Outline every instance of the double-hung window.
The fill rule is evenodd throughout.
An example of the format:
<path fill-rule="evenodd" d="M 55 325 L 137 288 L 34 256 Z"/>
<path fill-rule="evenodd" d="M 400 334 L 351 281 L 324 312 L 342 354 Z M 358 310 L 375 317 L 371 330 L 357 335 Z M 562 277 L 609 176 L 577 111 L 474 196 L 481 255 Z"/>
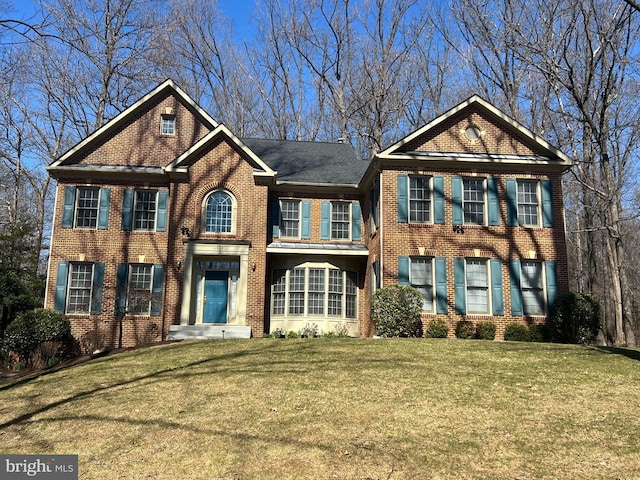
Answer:
<path fill-rule="evenodd" d="M 539 222 L 539 210 L 538 187 L 538 181 L 523 181 L 519 180 L 517 184 L 517 214 L 518 220 L 521 225 L 534 226 L 538 226 Z"/>
<path fill-rule="evenodd" d="M 478 178 L 463 178 L 463 202 L 464 224 L 473 225 L 484 225 L 485 207 L 484 184 L 484 179 Z"/>
<path fill-rule="evenodd" d="M 555 260 L 509 260 L 511 295 L 511 310 L 513 316 L 542 316 L 548 314 L 553 308 L 558 292 L 557 264 Z"/>
<path fill-rule="evenodd" d="M 290 271 L 289 282 L 289 310 L 288 308 L 289 315 L 303 315 L 305 311 L 305 268 L 295 268 Z"/>
<path fill-rule="evenodd" d="M 444 177 L 439 176 L 397 174 L 397 206 L 398 222 L 402 223 L 419 224 L 445 224 L 445 216 Z"/>
<path fill-rule="evenodd" d="M 71 263 L 70 267 L 67 298 L 66 313 L 73 314 L 86 314 L 90 313 L 91 305 L 93 281 L 93 263 Z"/>
<path fill-rule="evenodd" d="M 157 206 L 157 191 L 149 190 L 137 190 L 135 193 L 134 220 L 134 230 L 147 230 L 151 231 L 155 230 Z"/>
<path fill-rule="evenodd" d="M 467 313 L 472 314 L 486 314 L 490 313 L 489 278 L 488 261 L 484 259 L 466 259 L 466 299 Z"/>
<path fill-rule="evenodd" d="M 132 189 L 124 189 L 123 194 L 122 223 L 122 229 L 126 231 L 166 231 L 168 199 L 168 191 L 164 190 Z"/>
<path fill-rule="evenodd" d="M 331 202 L 331 240 L 342 239 L 350 239 L 350 210 L 351 202 Z"/>
<path fill-rule="evenodd" d="M 501 259 L 471 258 L 458 257 L 453 259 L 454 273 L 455 310 L 457 314 L 498 315 L 504 315 L 504 303 L 502 279 L 502 263 Z"/>
<path fill-rule="evenodd" d="M 409 223 L 429 223 L 431 220 L 431 200 L 430 177 L 418 176 L 411 176 L 409 179 Z"/>
<path fill-rule="evenodd" d="M 134 315 L 149 315 L 151 306 L 152 294 L 152 285 L 153 277 L 152 273 L 153 265 L 149 264 L 130 264 L 129 287 L 127 297 L 127 312 Z"/>
<path fill-rule="evenodd" d="M 506 179 L 507 201 L 507 207 L 508 225 L 513 226 L 538 227 L 554 227 L 554 222 L 552 181 L 547 179 L 540 180 L 522 179 Z"/>
<path fill-rule="evenodd" d="M 300 206 L 301 202 L 298 200 L 280 200 L 280 236 L 285 237 L 300 238 Z"/>
<path fill-rule="evenodd" d="M 98 219 L 99 199 L 100 188 L 77 187 L 76 202 L 75 227 L 78 228 L 96 228 Z"/>
<path fill-rule="evenodd" d="M 162 309 L 162 297 L 164 277 L 164 264 L 156 264 L 120 263 L 117 268 L 116 283 L 116 294 L 115 311 L 118 316 L 131 315 L 143 315 L 160 316 Z"/>
<path fill-rule="evenodd" d="M 545 315 L 544 287 L 543 278 L 543 264 L 539 261 L 521 261 L 521 270 L 520 285 L 522 293 L 522 297 L 523 311 L 525 315 Z"/>
<path fill-rule="evenodd" d="M 109 229 L 109 224 L 110 204 L 111 188 L 87 187 L 64 186 L 64 200 L 62 222 L 62 228 L 103 229 Z"/>
<path fill-rule="evenodd" d="M 100 262 L 63 262 L 58 262 L 54 303 L 54 310 L 68 314 L 102 314 L 102 298 L 105 268 L 105 264 Z"/>
<path fill-rule="evenodd" d="M 410 285 L 418 290 L 422 296 L 423 301 L 422 308 L 423 311 L 432 312 L 433 310 L 434 299 L 433 290 L 433 258 L 427 257 L 412 257 L 410 267 L 410 277 L 409 279 Z"/>

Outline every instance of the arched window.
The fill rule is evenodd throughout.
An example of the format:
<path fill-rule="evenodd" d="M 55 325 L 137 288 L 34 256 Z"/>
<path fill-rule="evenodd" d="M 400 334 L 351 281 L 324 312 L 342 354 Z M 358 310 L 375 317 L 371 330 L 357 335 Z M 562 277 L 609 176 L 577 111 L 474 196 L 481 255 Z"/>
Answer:
<path fill-rule="evenodd" d="M 216 191 L 209 196 L 206 203 L 205 212 L 205 232 L 220 233 L 232 233 L 233 198 L 227 193 L 223 191 Z"/>

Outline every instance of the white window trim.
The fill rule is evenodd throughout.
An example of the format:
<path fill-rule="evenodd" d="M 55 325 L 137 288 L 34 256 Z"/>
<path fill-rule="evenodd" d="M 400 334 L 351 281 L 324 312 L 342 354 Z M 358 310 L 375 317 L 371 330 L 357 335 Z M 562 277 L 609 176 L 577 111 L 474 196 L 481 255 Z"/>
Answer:
<path fill-rule="evenodd" d="M 73 216 L 73 228 L 75 229 L 94 230 L 98 229 L 98 225 L 100 220 L 100 205 L 101 201 L 102 189 L 98 187 L 86 186 L 77 186 L 76 191 L 75 202 Z M 98 203 L 96 207 L 96 225 L 92 227 L 93 226 L 80 226 L 77 224 L 79 216 L 78 213 L 79 213 L 80 191 L 82 190 L 97 190 L 97 195 Z"/>
<path fill-rule="evenodd" d="M 67 281 L 67 286 L 65 306 L 65 315 L 83 315 L 85 316 L 91 314 L 91 305 L 94 293 L 93 290 L 94 284 L 95 266 L 95 262 L 88 262 L 80 261 L 78 262 L 69 262 L 69 269 Z M 91 269 L 90 283 L 89 290 L 89 303 L 87 311 L 72 311 L 74 312 L 69 311 L 69 306 L 71 298 L 70 292 L 72 288 L 72 276 L 74 267 L 79 265 L 90 265 Z"/>
<path fill-rule="evenodd" d="M 522 312 L 524 317 L 544 317 L 548 315 L 547 294 L 546 267 L 546 263 L 543 260 L 521 259 L 520 262 L 520 283 L 519 287 L 522 300 Z M 526 311 L 523 284 L 523 263 L 535 263 L 540 265 L 540 270 L 542 289 L 541 287 L 542 303 L 542 313 L 527 313 Z"/>
<path fill-rule="evenodd" d="M 279 222 L 280 236 L 281 238 L 296 239 L 301 239 L 302 231 L 302 201 L 298 199 L 288 198 L 279 198 L 280 215 Z M 298 226 L 298 236 L 288 236 L 284 234 L 283 223 L 284 219 L 282 214 L 283 210 L 282 206 L 284 202 L 296 202 L 298 205 L 298 220 L 297 218 Z"/>
<path fill-rule="evenodd" d="M 435 300 L 436 302 L 436 289 L 435 266 L 435 257 L 425 256 L 411 256 L 409 263 L 409 285 L 413 286 L 413 271 L 412 267 L 414 260 L 423 259 L 428 259 L 431 265 L 431 290 L 432 296 L 430 304 L 432 308 L 428 309 L 421 308 L 424 313 L 435 313 L 436 311 Z M 423 306 L 424 308 L 424 301 Z"/>
<path fill-rule="evenodd" d="M 158 212 L 158 195 L 159 191 L 155 190 L 135 189 L 134 193 L 133 216 L 131 230 L 134 231 L 148 232 L 157 230 Z M 144 228 L 136 228 L 136 214 L 138 203 L 138 192 L 155 192 L 155 201 L 154 222 L 154 226 L 152 229 Z"/>
<path fill-rule="evenodd" d="M 327 265 L 326 263 L 305 263 L 305 264 L 283 269 L 274 269 L 277 270 L 285 270 L 284 313 L 274 313 L 274 305 L 273 278 L 272 276 L 271 295 L 271 315 L 275 318 L 279 318 L 302 319 L 306 318 L 313 319 L 340 319 L 353 321 L 358 318 L 358 304 L 359 292 L 357 286 L 357 272 L 352 270 L 348 270 Z M 309 282 L 310 276 L 308 271 L 313 269 L 317 269 L 324 270 L 324 288 L 323 313 L 319 314 L 309 313 Z M 293 314 L 289 313 L 290 303 L 290 277 L 291 271 L 297 269 L 304 270 L 304 308 L 302 314 Z M 329 314 L 329 270 L 337 270 L 341 272 L 342 278 L 341 309 L 341 314 L 337 315 Z M 355 316 L 351 316 L 347 317 L 347 298 L 349 295 L 347 292 L 347 272 L 351 272 L 356 275 Z"/>
<path fill-rule="evenodd" d="M 488 226 L 488 200 L 487 181 L 487 177 L 462 177 L 462 208 L 463 224 L 466 226 Z M 470 223 L 466 221 L 465 216 L 465 191 L 464 184 L 465 180 L 482 180 L 483 198 L 483 223 Z M 475 202 L 469 202 L 472 203 L 477 203 Z"/>
<path fill-rule="evenodd" d="M 237 199 L 233 193 L 226 189 L 219 188 L 210 191 L 204 197 L 201 208 L 201 233 L 207 235 L 213 235 L 232 236 L 236 234 L 237 212 Z M 207 204 L 211 196 L 219 192 L 225 193 L 230 196 L 232 204 L 231 221 L 231 232 L 211 232 L 206 230 L 207 224 Z"/>
<path fill-rule="evenodd" d="M 160 126 L 160 134 L 163 136 L 175 136 L 176 132 L 176 116 L 173 114 L 163 114 L 161 115 Z M 172 131 L 170 132 L 166 132 L 164 131 L 165 121 L 169 121 L 167 120 L 172 120 Z"/>
<path fill-rule="evenodd" d="M 542 197 L 541 184 L 540 180 L 532 179 L 520 178 L 516 180 L 516 214 L 517 220 L 519 225 L 523 227 L 527 227 L 531 228 L 542 227 L 542 217 L 543 213 L 542 204 Z M 537 223 L 535 224 L 524 223 L 520 221 L 520 213 L 519 211 L 521 203 L 519 200 L 519 186 L 523 183 L 535 183 L 536 187 L 536 196 L 537 200 L 536 207 L 536 213 Z M 525 205 L 533 205 L 529 203 L 524 204 Z"/>
<path fill-rule="evenodd" d="M 491 263 L 488 258 L 478 257 L 467 257 L 465 260 L 465 273 L 464 271 L 465 279 L 465 302 L 467 314 L 472 315 L 492 315 L 493 310 L 491 290 Z M 467 265 L 470 260 L 473 261 L 480 261 L 484 262 L 486 269 L 486 284 L 487 306 L 487 310 L 484 312 L 474 312 L 470 311 L 469 306 L 470 305 L 468 296 L 469 288 L 469 283 L 467 277 Z"/>
<path fill-rule="evenodd" d="M 330 240 L 339 242 L 342 241 L 352 241 L 352 228 L 353 216 L 352 212 L 353 202 L 345 200 L 331 200 L 330 203 L 329 236 Z M 334 204 L 348 204 L 348 213 L 347 228 L 348 238 L 333 238 L 333 229 L 334 219 L 333 221 Z M 338 223 L 344 223 L 343 221 Z"/>
<path fill-rule="evenodd" d="M 423 175 L 418 174 L 414 175 L 407 175 L 407 222 L 410 224 L 419 225 L 423 225 L 434 224 L 434 209 L 435 205 L 434 198 L 434 175 Z M 411 178 L 428 178 L 429 194 L 429 217 L 427 221 L 421 222 L 411 220 Z"/>
<path fill-rule="evenodd" d="M 141 317 L 146 317 L 151 315 L 153 296 L 155 265 L 154 264 L 140 263 L 133 263 L 128 265 L 127 289 L 126 296 L 126 311 L 128 316 Z M 132 272 L 134 266 L 150 266 L 150 277 L 149 298 L 148 309 L 147 313 L 136 313 L 130 310 L 130 302 L 131 292 L 133 292 L 131 278 L 132 280 Z"/>

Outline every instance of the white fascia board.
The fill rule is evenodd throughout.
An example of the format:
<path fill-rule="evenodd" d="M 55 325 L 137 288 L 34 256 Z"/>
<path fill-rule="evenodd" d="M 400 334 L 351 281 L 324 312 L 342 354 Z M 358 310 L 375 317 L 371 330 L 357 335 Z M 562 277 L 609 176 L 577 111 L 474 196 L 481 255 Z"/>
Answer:
<path fill-rule="evenodd" d="M 167 88 L 171 88 L 183 101 L 191 106 L 200 114 L 205 122 L 209 124 L 208 127 L 212 129 L 217 127 L 218 123 L 169 78 L 158 86 L 93 133 L 81 141 L 65 153 L 50 165 L 53 167 L 60 165 L 65 161 L 94 140 L 124 121 L 140 107 L 154 97 L 158 95 Z"/>
<path fill-rule="evenodd" d="M 182 154 L 165 168 L 167 172 L 172 172 L 180 168 L 184 168 L 182 165 L 186 160 L 219 136 L 225 136 L 249 157 L 259 168 L 263 172 L 255 171 L 254 175 L 275 177 L 276 173 L 269 167 L 256 155 L 236 136 L 223 124 L 219 124 L 217 127 Z"/>

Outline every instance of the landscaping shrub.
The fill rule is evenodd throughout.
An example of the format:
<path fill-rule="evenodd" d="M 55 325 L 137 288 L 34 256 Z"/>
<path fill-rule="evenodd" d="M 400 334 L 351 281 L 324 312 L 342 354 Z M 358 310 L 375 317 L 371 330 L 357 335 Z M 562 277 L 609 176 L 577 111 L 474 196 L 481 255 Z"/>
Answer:
<path fill-rule="evenodd" d="M 18 355 L 20 362 L 27 364 L 31 362 L 32 358 L 41 345 L 48 341 L 56 344 L 55 348 L 49 345 L 43 348 L 40 356 L 43 361 L 48 364 L 52 357 L 66 356 L 71 348 L 70 324 L 68 319 L 60 313 L 50 309 L 38 309 L 20 314 L 6 329 L 3 343 L 5 351 L 14 352 Z M 51 355 L 52 348 L 56 353 Z"/>
<path fill-rule="evenodd" d="M 391 285 L 378 290 L 374 295 L 372 301 L 372 320 L 378 335 L 385 337 L 422 337 L 422 325 L 420 317 L 422 309 L 422 295 L 414 288 L 409 286 Z"/>
<path fill-rule="evenodd" d="M 584 344 L 593 342 L 601 325 L 601 311 L 599 302 L 591 295 L 570 292 L 559 296 L 556 300 L 554 306 L 554 310 L 551 316 L 550 322 L 553 328 L 553 333 L 557 341 L 564 343 L 575 343 Z"/>
<path fill-rule="evenodd" d="M 462 339 L 468 339 L 473 338 L 474 334 L 474 329 L 473 322 L 466 320 L 459 320 L 456 325 L 456 329 L 455 333 L 457 338 Z"/>
<path fill-rule="evenodd" d="M 549 328 L 546 324 L 531 324 L 529 327 L 530 340 L 533 342 L 547 342 L 551 341 L 551 332 Z"/>
<path fill-rule="evenodd" d="M 506 341 L 524 341 L 526 342 L 531 340 L 529 329 L 525 325 L 517 323 L 512 323 L 505 326 L 504 339 Z"/>
<path fill-rule="evenodd" d="M 448 335 L 448 329 L 449 331 L 448 323 L 445 319 L 439 318 L 435 318 L 430 321 L 427 327 L 425 334 L 426 338 L 446 338 Z"/>
<path fill-rule="evenodd" d="M 484 340 L 494 340 L 496 333 L 496 325 L 491 322 L 479 322 L 476 328 L 476 338 Z"/>

